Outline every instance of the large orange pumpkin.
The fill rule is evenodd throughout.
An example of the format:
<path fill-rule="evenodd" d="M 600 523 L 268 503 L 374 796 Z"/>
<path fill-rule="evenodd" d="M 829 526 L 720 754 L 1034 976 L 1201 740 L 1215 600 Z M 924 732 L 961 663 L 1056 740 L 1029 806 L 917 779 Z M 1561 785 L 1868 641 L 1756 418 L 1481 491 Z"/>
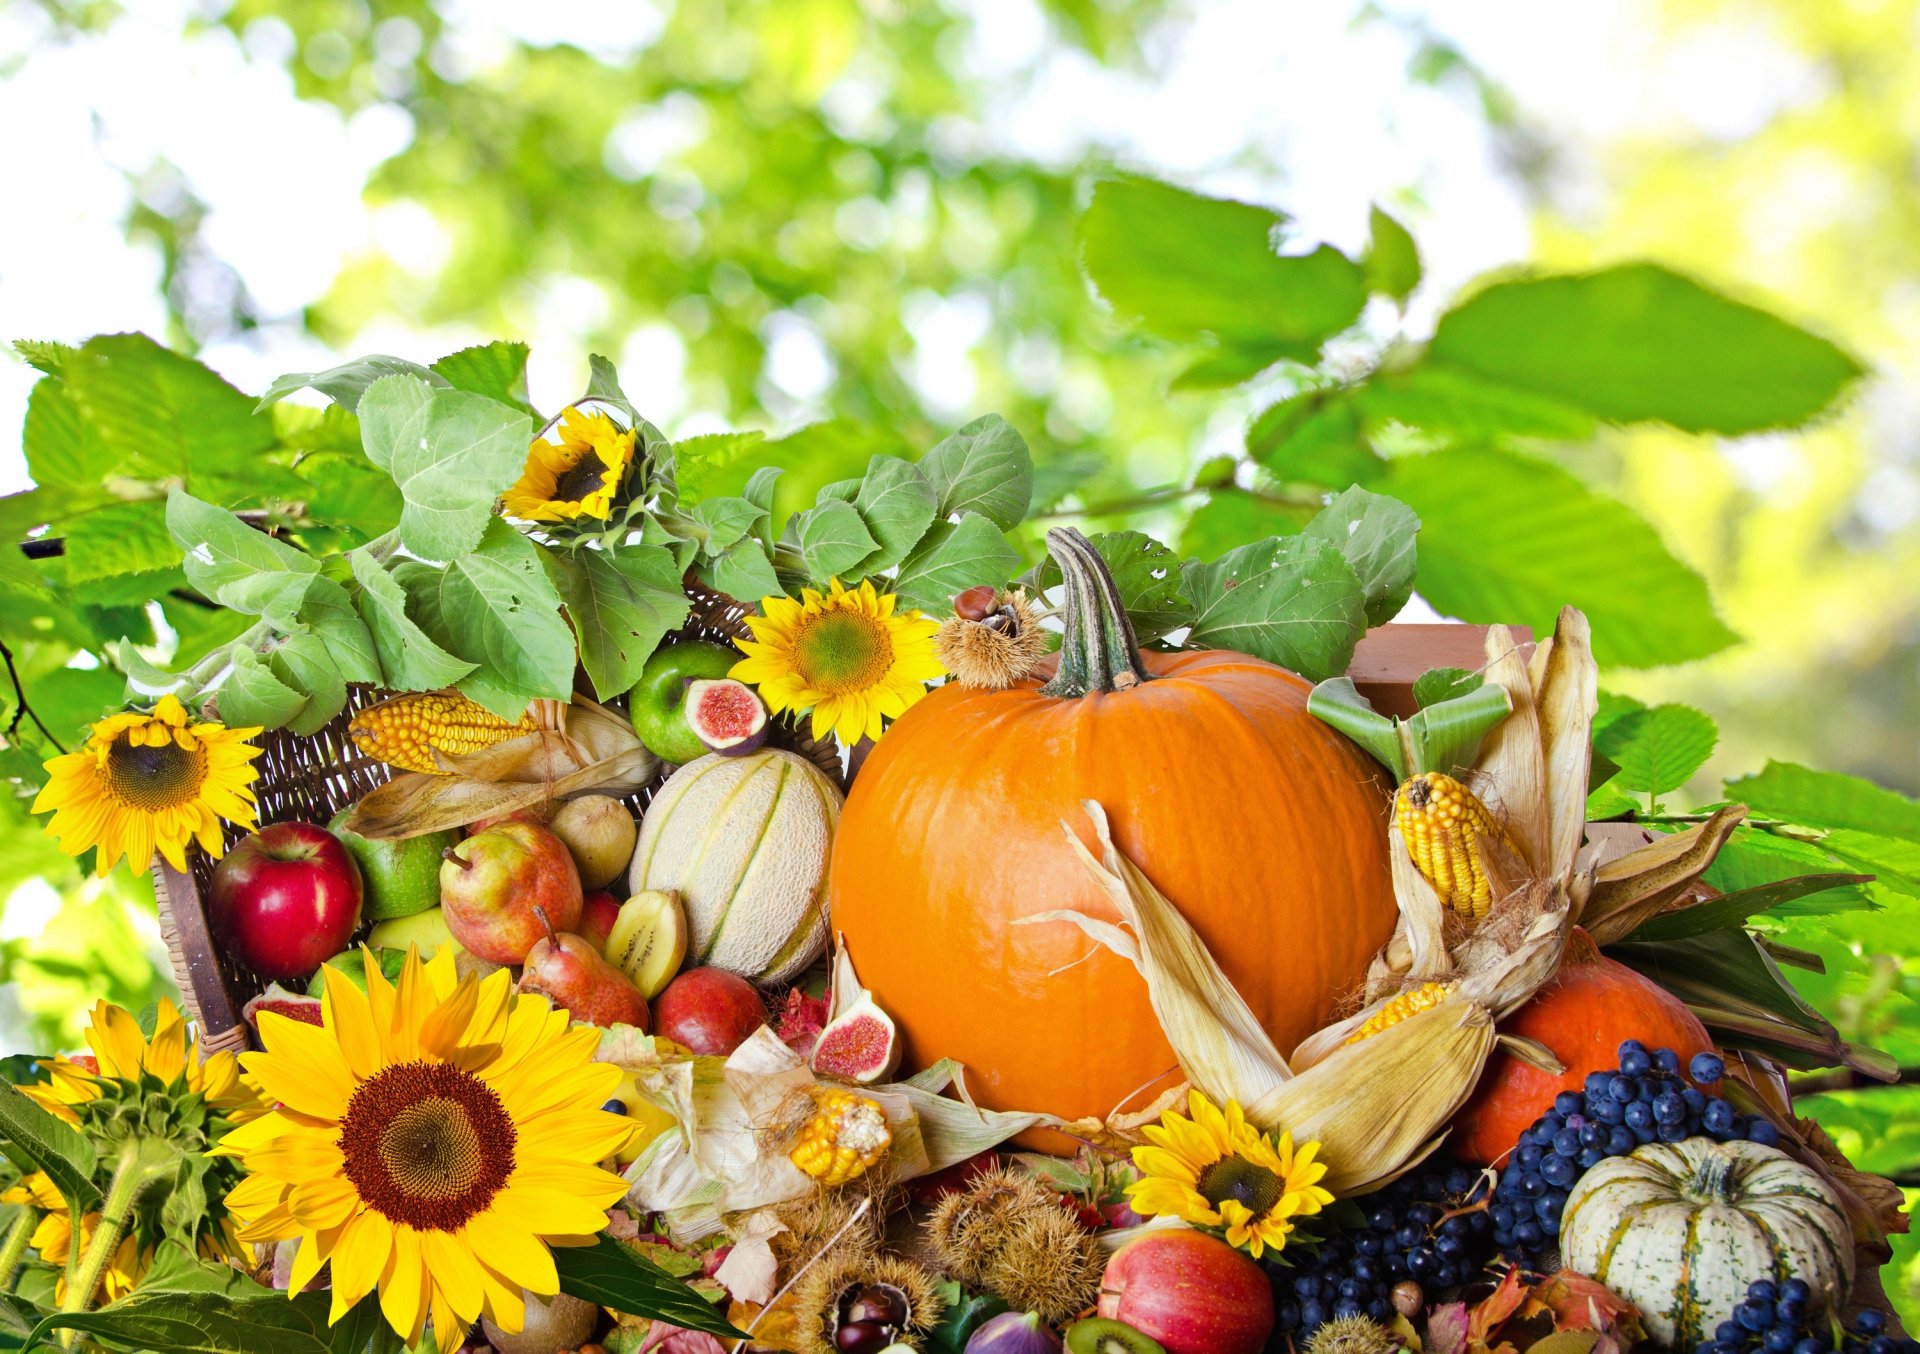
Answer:
<path fill-rule="evenodd" d="M 1617 1067 L 1619 1044 L 1635 1038 L 1650 1048 L 1672 1048 L 1684 1069 L 1695 1054 L 1713 1048 L 1709 1033 L 1684 1002 L 1653 981 L 1600 953 L 1583 931 L 1573 931 L 1559 970 L 1532 998 L 1500 1026 L 1503 1032 L 1523 1036 L 1547 1046 L 1567 1067 L 1558 1077 L 1502 1051 L 1490 1058 L 1474 1094 L 1455 1117 L 1447 1148 L 1461 1159 L 1479 1165 L 1496 1164 L 1515 1147 L 1521 1134 L 1549 1109 L 1560 1090 L 1581 1090 L 1589 1073 Z"/>
<path fill-rule="evenodd" d="M 1179 1075 L 1136 969 L 1068 923 L 1014 924 L 1046 909 L 1073 908 L 1113 921 L 1118 917 L 1066 844 L 1065 828 L 1094 843 L 1081 801 L 1098 800 L 1110 816 L 1115 841 L 1187 917 L 1283 1052 L 1327 1020 L 1392 932 L 1395 916 L 1385 838 L 1389 788 L 1374 762 L 1307 712 L 1308 682 L 1276 665 L 1228 651 L 1140 655 L 1109 574 L 1083 536 L 1057 528 L 1047 539 L 1067 583 L 1066 635 L 1055 680 L 997 692 L 946 684 L 895 722 L 860 771 L 843 809 L 830 880 L 833 925 L 845 935 L 861 977 L 902 1028 L 909 1066 L 951 1056 L 965 1064 L 969 1089 L 989 1107 L 1048 1111 L 1069 1119 L 1140 1106 Z M 1069 1147 L 1060 1135 L 1028 1135 L 1026 1142 Z"/>

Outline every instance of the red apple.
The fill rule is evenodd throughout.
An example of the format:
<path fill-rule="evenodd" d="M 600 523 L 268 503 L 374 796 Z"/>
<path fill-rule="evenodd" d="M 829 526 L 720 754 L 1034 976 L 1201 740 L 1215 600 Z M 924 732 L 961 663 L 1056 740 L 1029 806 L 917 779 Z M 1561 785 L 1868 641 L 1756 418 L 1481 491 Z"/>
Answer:
<path fill-rule="evenodd" d="M 654 1033 L 700 1054 L 725 1056 L 737 1049 L 767 1018 L 760 991 L 740 975 L 714 967 L 701 967 L 685 971 L 671 981 L 654 1002 Z"/>
<path fill-rule="evenodd" d="M 1168 1229 L 1149 1232 L 1124 1246 L 1107 1262 L 1097 1306 L 1098 1315 L 1123 1322 L 1159 1342 L 1169 1354 L 1260 1354 L 1275 1324 L 1272 1290 L 1266 1274 L 1255 1262 L 1220 1240 L 1194 1230 Z"/>
<path fill-rule="evenodd" d="M 602 890 L 586 894 L 575 933 L 588 941 L 597 950 L 603 950 L 620 910 L 621 903 L 609 892 Z"/>
<path fill-rule="evenodd" d="M 527 822 L 507 821 L 482 831 L 446 850 L 440 874 L 443 916 L 453 937 L 467 952 L 495 964 L 518 965 L 548 932 L 574 932 L 584 903 L 577 869 L 566 846 L 546 829 Z M 535 909 L 544 909 L 544 922 Z"/>
<path fill-rule="evenodd" d="M 235 846 L 214 870 L 209 897 L 209 919 L 217 936 L 254 972 L 268 979 L 298 979 L 312 974 L 322 962 L 344 948 L 361 920 L 363 885 L 357 865 L 342 843 L 324 828 L 300 821 L 267 825 Z"/>

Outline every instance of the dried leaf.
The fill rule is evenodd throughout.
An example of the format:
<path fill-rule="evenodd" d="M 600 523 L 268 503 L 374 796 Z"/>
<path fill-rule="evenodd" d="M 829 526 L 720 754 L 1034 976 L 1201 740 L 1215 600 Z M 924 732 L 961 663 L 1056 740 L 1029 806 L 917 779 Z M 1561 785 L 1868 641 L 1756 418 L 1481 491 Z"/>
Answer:
<path fill-rule="evenodd" d="M 1488 1344 L 1495 1332 L 1520 1309 L 1527 1296 L 1527 1290 L 1518 1268 L 1508 1271 L 1495 1291 L 1470 1309 L 1467 1335 L 1470 1344 L 1477 1347 Z"/>
<path fill-rule="evenodd" d="M 1570 877 L 1584 834 L 1591 754 L 1592 721 L 1597 709 L 1597 665 L 1593 657 L 1588 622 L 1581 612 L 1568 606 L 1559 613 L 1553 639 L 1536 650 L 1530 679 L 1542 750 L 1546 799 L 1546 850 L 1528 855 L 1546 877 L 1561 882 Z"/>
<path fill-rule="evenodd" d="M 1434 1307 L 1427 1314 L 1425 1340 L 1426 1354 L 1466 1354 L 1470 1323 L 1467 1305 L 1463 1302 L 1453 1302 Z"/>
<path fill-rule="evenodd" d="M 1448 910 L 1429 881 L 1416 867 L 1397 824 L 1389 826 L 1389 847 L 1393 886 L 1402 925 L 1396 939 L 1403 937 L 1411 956 L 1406 972 L 1411 980 L 1418 982 L 1442 980 L 1452 975 L 1453 965 L 1445 940 L 1445 921 Z"/>
<path fill-rule="evenodd" d="M 1646 1337 L 1639 1323 L 1639 1310 L 1634 1304 L 1593 1279 L 1563 1268 L 1540 1281 L 1534 1290 L 1536 1297 L 1554 1313 L 1556 1327 L 1562 1331 L 1590 1331 L 1600 1335 L 1617 1335 L 1624 1344 L 1633 1345 Z"/>
<path fill-rule="evenodd" d="M 1712 864 L 1723 844 L 1748 813 L 1744 805 L 1729 805 L 1718 810 L 1704 823 L 1659 839 L 1597 868 L 1580 922 L 1597 944 L 1605 945 L 1621 939 L 1679 899 Z"/>
<path fill-rule="evenodd" d="M 1483 798 L 1504 821 L 1528 863 L 1544 865 L 1549 858 L 1548 790 L 1540 724 L 1529 673 L 1506 626 L 1493 626 L 1486 631 L 1487 681 L 1505 688 L 1512 702 L 1512 713 L 1487 735 L 1477 767 Z"/>

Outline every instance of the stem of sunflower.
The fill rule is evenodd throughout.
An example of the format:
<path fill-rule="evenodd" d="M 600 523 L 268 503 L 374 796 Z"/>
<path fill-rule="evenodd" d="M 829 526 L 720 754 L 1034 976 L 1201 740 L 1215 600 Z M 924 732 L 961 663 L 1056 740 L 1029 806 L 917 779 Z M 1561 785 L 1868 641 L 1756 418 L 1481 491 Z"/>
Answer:
<path fill-rule="evenodd" d="M 137 1137 L 128 1140 L 122 1149 L 91 1240 L 75 1268 L 70 1264 L 66 1296 L 60 1309 L 64 1314 L 87 1311 L 111 1259 L 118 1248 L 136 1203 L 145 1190 L 171 1172 L 178 1161 L 174 1146 L 162 1140 Z M 76 1331 L 62 1331 L 62 1343 L 71 1348 Z M 83 1229 L 76 1218 L 74 1227 L 75 1243 Z"/>
<path fill-rule="evenodd" d="M 35 1209 L 24 1207 L 0 1244 L 0 1293 L 11 1293 L 16 1274 L 41 1215 Z"/>

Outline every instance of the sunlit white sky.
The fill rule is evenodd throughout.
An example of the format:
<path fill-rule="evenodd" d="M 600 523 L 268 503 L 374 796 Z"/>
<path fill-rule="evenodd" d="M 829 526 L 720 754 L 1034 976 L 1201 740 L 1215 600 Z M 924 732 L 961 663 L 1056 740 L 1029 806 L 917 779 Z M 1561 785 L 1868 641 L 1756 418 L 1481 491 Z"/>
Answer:
<path fill-rule="evenodd" d="M 105 34 L 22 55 L 46 22 L 31 6 L 0 6 L 0 152 L 0 336 L 77 340 L 101 331 L 164 330 L 157 252 L 122 238 L 129 193 L 118 171 L 169 159 L 210 207 L 204 236 L 264 309 L 289 321 L 202 356 L 241 388 L 255 390 L 279 372 L 330 363 L 294 323 L 350 258 L 375 249 L 424 272 L 438 266 L 445 244 L 430 216 L 407 203 L 371 209 L 359 196 L 370 170 L 412 135 L 406 113 L 384 105 L 351 117 L 297 100 L 278 62 L 290 40 L 277 23 L 183 37 L 184 0 L 143 0 Z M 1147 74 L 1114 73 L 1053 42 L 1033 0 L 957 0 L 978 17 L 966 59 L 1005 88 L 976 134 L 985 145 L 1068 164 L 1091 145 L 1206 189 L 1268 201 L 1299 218 L 1302 236 L 1358 245 L 1370 201 L 1392 201 L 1413 218 L 1433 280 L 1427 307 L 1480 271 L 1527 256 L 1529 203 L 1497 160 L 1484 119 L 1461 89 L 1414 86 L 1405 74 L 1410 43 L 1403 27 L 1359 21 L 1364 0 L 1192 0 L 1193 21 L 1172 25 Z M 1641 126 L 1731 138 L 1757 125 L 1782 102 L 1817 96 L 1811 77 L 1784 47 L 1745 27 L 1654 49 L 1649 18 L 1633 0 L 1550 6 L 1520 0 L 1396 0 L 1387 7 L 1446 36 L 1513 92 L 1525 113 L 1572 154 L 1573 173 L 1555 186 L 1564 208 L 1605 190 L 1581 172 L 1580 148 Z M 484 67 L 514 38 L 628 55 L 658 31 L 661 0 L 447 0 L 453 35 L 439 60 Z M 554 278 L 524 318 L 536 401 L 556 402 L 579 383 L 576 332 L 594 291 Z M 628 348 L 636 397 L 671 433 L 706 430 L 711 418 L 689 401 L 673 333 L 661 324 L 636 334 Z M 803 326 L 773 333 L 768 375 L 799 413 L 824 382 L 822 362 Z M 918 325 L 926 381 L 952 371 L 981 326 L 963 307 L 932 306 Z M 33 372 L 0 357 L 0 493 L 26 485 L 17 430 Z M 427 359 L 480 335 L 452 331 L 424 334 L 391 321 L 358 336 L 353 346 Z M 667 149 L 673 118 L 639 116 L 609 145 L 609 164 L 628 168 Z M 1286 170 L 1282 180 L 1232 164 L 1248 145 Z M 373 39 L 411 55 L 405 22 L 377 28 Z M 964 401 L 966 387 L 926 392 L 934 406 Z M 855 88 L 828 94 L 856 105 Z"/>

